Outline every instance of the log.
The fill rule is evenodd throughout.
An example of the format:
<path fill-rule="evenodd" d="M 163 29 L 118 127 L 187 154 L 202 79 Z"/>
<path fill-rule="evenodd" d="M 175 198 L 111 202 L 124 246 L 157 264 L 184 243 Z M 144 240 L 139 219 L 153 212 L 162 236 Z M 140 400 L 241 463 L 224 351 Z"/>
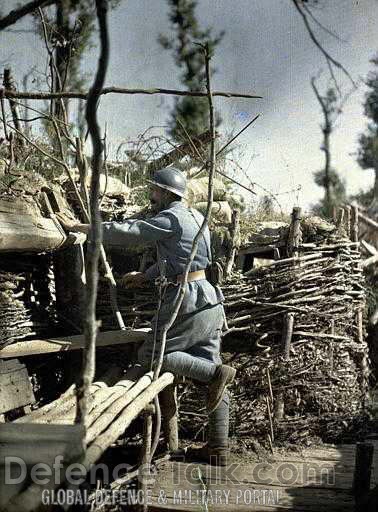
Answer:
<path fill-rule="evenodd" d="M 362 212 L 358 212 L 358 219 L 370 227 L 376 229 L 378 229 L 378 223 L 366 215 L 361 213 Z"/>
<path fill-rule="evenodd" d="M 193 148 L 192 144 L 189 142 L 185 142 L 174 149 L 149 163 L 147 167 L 147 172 L 151 173 L 156 170 L 160 169 L 169 165 L 176 161 L 180 160 L 188 154 L 195 158 L 199 158 Z M 201 151 L 201 146 L 209 144 L 211 139 L 210 131 L 208 129 L 207 131 L 197 136 L 192 138 L 193 144 Z"/>
<path fill-rule="evenodd" d="M 95 440 L 103 431 L 111 425 L 115 417 L 134 401 L 138 396 L 150 386 L 152 379 L 152 372 L 149 372 L 140 379 L 138 381 L 127 393 L 121 389 L 119 393 L 114 396 L 113 402 L 108 409 L 107 409 L 94 420 L 87 431 L 87 443 L 89 444 Z"/>
<path fill-rule="evenodd" d="M 173 383 L 174 377 L 172 373 L 166 372 L 153 382 L 145 389 L 126 407 L 122 411 L 116 419 L 112 418 L 108 428 L 92 441 L 83 457 L 74 461 L 81 463 L 88 472 L 91 467 L 101 456 L 109 446 L 115 442 L 130 424 L 145 408 L 161 390 Z M 37 509 L 41 501 L 42 497 L 43 485 L 32 484 L 23 492 L 13 499 L 7 505 L 7 512 L 30 512 Z M 46 487 L 55 488 L 55 484 L 50 482 Z"/>
<path fill-rule="evenodd" d="M 72 386 L 56 400 L 35 411 L 28 415 L 14 421 L 20 423 L 44 423 L 49 421 L 53 417 L 57 420 L 64 418 L 68 411 L 76 406 L 76 402 L 75 385 Z M 115 391 L 117 391 L 116 385 L 122 386 L 121 389 L 123 393 L 133 386 L 137 380 L 145 373 L 141 367 L 135 366 L 127 371 L 122 381 L 116 383 L 114 386 L 108 387 L 107 382 L 113 379 L 113 375 L 118 373 L 119 368 L 108 372 L 100 378 L 101 380 L 93 383 L 90 389 L 91 396 L 96 396 L 92 406 L 92 411 L 96 406 L 96 402 L 99 403 L 103 397 L 112 397 Z M 105 390 L 105 393 L 98 393 L 99 390 Z"/>
<path fill-rule="evenodd" d="M 378 262 L 378 253 L 366 259 L 361 262 L 361 266 L 362 268 L 366 268 L 371 265 Z"/>
<path fill-rule="evenodd" d="M 159 392 L 169 385 L 173 383 L 174 377 L 172 373 L 166 372 L 153 382 L 127 407 L 121 413 L 110 425 L 108 429 L 102 434 L 96 438 L 95 442 L 91 443 L 86 452 L 83 463 L 89 471 L 91 464 L 95 463 L 109 446 L 118 439 L 118 438 L 130 424 L 153 399 Z"/>
<path fill-rule="evenodd" d="M 361 244 L 371 256 L 378 254 L 378 252 L 376 248 L 372 245 L 370 244 L 365 240 L 361 240 Z"/>
<path fill-rule="evenodd" d="M 14 343 L 5 347 L 0 350 L 0 359 L 4 358 L 17 357 L 57 352 L 82 349 L 84 346 L 84 335 L 74 335 L 72 336 L 60 337 L 41 340 L 31 340 Z M 130 329 L 122 331 L 106 331 L 98 333 L 97 338 L 96 346 L 101 347 L 105 346 L 139 342 L 143 341 L 150 330 L 149 328 L 142 328 L 140 329 Z"/>

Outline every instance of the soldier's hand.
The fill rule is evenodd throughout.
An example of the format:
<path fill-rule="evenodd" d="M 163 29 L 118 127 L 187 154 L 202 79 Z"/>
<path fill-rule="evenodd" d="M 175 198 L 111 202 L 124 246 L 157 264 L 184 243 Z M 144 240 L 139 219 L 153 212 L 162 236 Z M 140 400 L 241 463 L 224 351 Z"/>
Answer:
<path fill-rule="evenodd" d="M 120 278 L 117 281 L 120 287 L 125 288 L 142 288 L 146 286 L 148 281 L 144 273 L 141 272 L 137 272 L 133 271 L 135 272 L 130 272 L 124 275 Z"/>

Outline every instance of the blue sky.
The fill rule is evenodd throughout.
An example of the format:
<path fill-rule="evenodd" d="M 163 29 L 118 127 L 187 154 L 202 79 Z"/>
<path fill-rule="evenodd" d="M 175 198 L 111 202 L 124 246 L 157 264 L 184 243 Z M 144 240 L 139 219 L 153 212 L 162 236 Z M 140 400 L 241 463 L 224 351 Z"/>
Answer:
<path fill-rule="evenodd" d="M 320 124 L 322 120 L 320 109 L 310 85 L 310 78 L 322 69 L 319 87 L 324 89 L 328 83 L 327 67 L 323 58 L 310 40 L 301 20 L 289 0 L 236 0 L 198 0 L 198 18 L 203 26 L 211 25 L 217 30 L 225 30 L 226 34 L 218 48 L 213 61 L 217 71 L 213 79 L 214 89 L 253 92 L 263 96 L 263 100 L 216 99 L 215 104 L 223 120 L 221 131 L 227 133 L 238 129 L 259 112 L 262 116 L 240 139 L 244 155 L 240 162 L 248 171 L 250 179 L 274 193 L 284 209 L 289 210 L 296 204 L 306 208 L 321 197 L 322 191 L 313 182 L 312 172 L 322 167 L 324 156 L 320 150 L 321 138 Z M 128 87 L 180 87 L 177 71 L 169 53 L 162 50 L 157 42 L 158 33 L 170 33 L 166 0 L 126 0 L 110 15 L 111 55 L 107 84 Z M 319 29 L 315 29 L 324 47 L 347 68 L 355 80 L 365 77 L 371 67 L 369 60 L 378 50 L 378 2 L 374 0 L 323 0 L 324 7 L 316 11 L 319 20 L 339 35 L 342 41 L 338 41 Z M 126 96 L 112 96 L 103 97 L 99 113 L 102 125 L 107 123 L 112 149 L 127 138 L 134 138 L 151 125 L 165 125 L 172 100 L 166 97 Z M 373 171 L 360 169 L 355 160 L 358 134 L 364 130 L 367 120 L 363 115 L 364 86 L 351 96 L 339 120 L 331 141 L 333 164 L 347 184 L 350 193 L 369 188 L 373 182 Z M 19 84 L 23 74 L 34 66 L 42 72 L 47 62 L 42 43 L 36 36 L 28 33 L 2 33 L 0 47 L 0 60 L 2 64 L 11 64 Z M 94 73 L 98 48 L 92 48 L 83 62 L 83 72 Z M 2 10 L 6 12 L 17 5 L 14 0 L 5 0 Z M 25 20 L 17 24 L 18 29 L 28 29 L 30 21 Z M 350 86 L 344 77 L 337 74 L 346 92 Z M 164 127 L 155 132 L 164 132 Z"/>

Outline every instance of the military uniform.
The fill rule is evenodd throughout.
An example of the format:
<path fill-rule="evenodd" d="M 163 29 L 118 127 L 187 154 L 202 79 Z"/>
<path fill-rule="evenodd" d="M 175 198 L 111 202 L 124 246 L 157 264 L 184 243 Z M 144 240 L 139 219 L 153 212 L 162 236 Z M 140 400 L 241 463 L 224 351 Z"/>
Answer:
<path fill-rule="evenodd" d="M 185 295 L 176 320 L 168 332 L 163 366 L 164 370 L 187 376 L 201 382 L 209 382 L 214 374 L 216 366 L 221 364 L 220 351 L 221 332 L 224 320 L 223 295 L 219 287 L 215 287 L 205 279 L 189 282 L 185 286 Z M 124 246 L 143 242 L 147 244 L 156 243 L 160 260 L 145 272 L 146 277 L 152 281 L 160 275 L 159 264 L 162 260 L 166 260 L 166 277 L 171 281 L 175 281 L 176 276 L 184 273 L 191 252 L 193 240 L 203 221 L 203 217 L 198 211 L 185 207 L 181 201 L 174 201 L 166 208 L 148 220 L 138 220 L 128 219 L 121 223 L 111 222 L 103 222 L 103 244 L 111 246 Z M 228 441 L 228 410 L 229 402 L 228 395 L 225 391 L 222 401 L 215 411 L 209 415 L 209 444 L 218 445 Z M 165 291 L 157 325 L 157 342 L 155 359 L 159 353 L 161 328 L 171 316 L 180 286 L 170 284 Z M 199 241 L 197 253 L 190 267 L 190 272 L 204 270 L 211 261 L 209 229 L 207 227 Z M 149 369 L 151 361 L 153 341 L 151 333 L 138 351 L 139 362 Z"/>

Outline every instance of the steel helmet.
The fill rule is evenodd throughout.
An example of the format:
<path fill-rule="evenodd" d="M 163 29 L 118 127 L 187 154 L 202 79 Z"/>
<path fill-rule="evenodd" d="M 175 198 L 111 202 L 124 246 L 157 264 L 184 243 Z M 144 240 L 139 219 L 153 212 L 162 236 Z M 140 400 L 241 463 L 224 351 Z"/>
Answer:
<path fill-rule="evenodd" d="M 155 171 L 151 179 L 146 181 L 152 184 L 164 189 L 168 190 L 177 195 L 184 198 L 186 187 L 186 178 L 184 173 L 178 169 L 173 167 L 169 167 Z"/>

